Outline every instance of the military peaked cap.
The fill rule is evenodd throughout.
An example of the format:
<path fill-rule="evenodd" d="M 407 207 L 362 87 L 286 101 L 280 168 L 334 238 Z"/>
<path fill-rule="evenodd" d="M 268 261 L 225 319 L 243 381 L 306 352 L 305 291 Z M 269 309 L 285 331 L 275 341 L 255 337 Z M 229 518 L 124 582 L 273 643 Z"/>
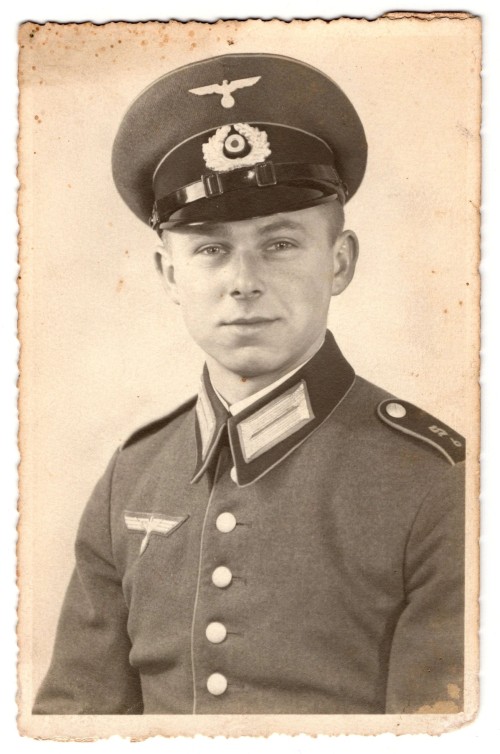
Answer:
<path fill-rule="evenodd" d="M 362 124 L 351 102 L 328 76 L 307 64 L 285 56 L 258 53 L 225 55 L 186 65 L 159 78 L 141 93 L 127 111 L 119 128 L 113 148 L 113 175 L 118 191 L 131 210 L 158 231 L 172 223 L 223 222 L 302 209 L 336 197 L 343 203 L 353 196 L 361 182 L 366 167 L 367 145 Z"/>

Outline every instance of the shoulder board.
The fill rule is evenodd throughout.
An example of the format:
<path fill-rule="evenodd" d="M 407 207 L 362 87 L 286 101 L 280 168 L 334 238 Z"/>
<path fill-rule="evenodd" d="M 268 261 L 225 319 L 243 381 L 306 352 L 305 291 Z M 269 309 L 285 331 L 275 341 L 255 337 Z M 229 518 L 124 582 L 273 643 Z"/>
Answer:
<path fill-rule="evenodd" d="M 377 414 L 382 421 L 389 426 L 403 433 L 418 439 L 436 449 L 453 465 L 465 460 L 465 439 L 449 427 L 421 409 L 406 401 L 391 399 L 386 399 L 377 406 Z"/>
<path fill-rule="evenodd" d="M 182 404 L 167 415 L 146 424 L 134 431 L 121 445 L 121 450 L 132 445 L 142 439 L 151 435 L 165 427 L 176 418 L 193 407 L 197 399 L 197 395 Z"/>

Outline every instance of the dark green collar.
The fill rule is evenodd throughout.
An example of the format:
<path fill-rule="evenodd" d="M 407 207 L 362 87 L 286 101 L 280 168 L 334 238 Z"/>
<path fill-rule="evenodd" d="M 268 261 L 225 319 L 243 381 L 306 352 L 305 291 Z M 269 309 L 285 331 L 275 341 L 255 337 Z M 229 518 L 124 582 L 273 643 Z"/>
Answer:
<path fill-rule="evenodd" d="M 196 407 L 196 427 L 197 463 L 192 482 L 197 482 L 217 457 L 221 445 L 226 439 L 226 429 L 234 465 L 234 479 L 238 486 L 245 486 L 259 479 L 298 447 L 318 428 L 333 411 L 352 387 L 355 377 L 353 369 L 343 356 L 331 333 L 327 331 L 324 344 L 312 359 L 273 390 L 235 416 L 230 415 L 223 405 L 212 387 L 206 365 L 203 371 L 201 386 Z"/>

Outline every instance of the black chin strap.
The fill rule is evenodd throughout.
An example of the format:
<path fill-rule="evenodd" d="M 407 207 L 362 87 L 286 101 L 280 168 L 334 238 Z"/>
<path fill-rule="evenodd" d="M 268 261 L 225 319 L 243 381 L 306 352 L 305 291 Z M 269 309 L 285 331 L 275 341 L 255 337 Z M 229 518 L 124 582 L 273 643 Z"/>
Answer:
<path fill-rule="evenodd" d="M 201 199 L 209 199 L 220 196 L 229 192 L 243 189 L 276 186 L 315 189 L 330 197 L 334 192 L 341 203 L 345 203 L 347 190 L 333 166 L 324 164 L 292 163 L 275 164 L 269 161 L 246 168 L 241 168 L 225 172 L 214 172 L 203 175 L 200 180 L 187 185 L 155 202 L 150 220 L 151 227 L 156 230 L 163 224 L 168 222 L 173 213 L 185 206 Z"/>

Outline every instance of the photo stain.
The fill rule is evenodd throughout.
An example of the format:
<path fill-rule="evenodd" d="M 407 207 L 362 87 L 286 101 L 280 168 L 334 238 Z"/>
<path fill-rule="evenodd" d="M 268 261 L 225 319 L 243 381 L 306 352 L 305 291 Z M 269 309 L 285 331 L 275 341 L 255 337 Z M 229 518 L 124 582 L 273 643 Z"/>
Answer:
<path fill-rule="evenodd" d="M 456 700 L 460 698 L 460 689 L 458 685 L 453 683 L 451 683 L 447 685 L 447 691 L 450 698 Z"/>

